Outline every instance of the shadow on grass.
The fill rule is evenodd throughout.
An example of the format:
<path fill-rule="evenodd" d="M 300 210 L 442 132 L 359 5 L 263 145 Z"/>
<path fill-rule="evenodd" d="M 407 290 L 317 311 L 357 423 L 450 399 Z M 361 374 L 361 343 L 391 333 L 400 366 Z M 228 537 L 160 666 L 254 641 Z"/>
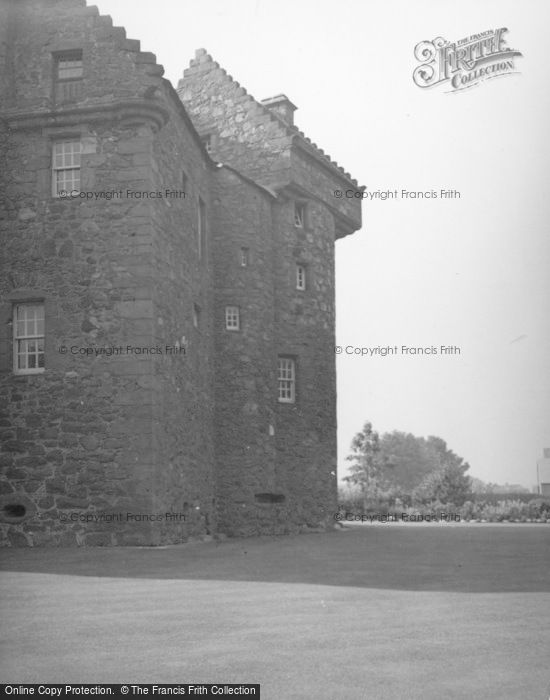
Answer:
<path fill-rule="evenodd" d="M 423 526 L 400 527 L 389 525 L 373 527 L 352 527 L 328 533 L 278 537 L 262 537 L 170 546 L 163 548 L 147 547 L 40 549 L 8 549 L 1 552 L 1 568 L 6 571 L 94 577 L 238 581 L 296 583 L 401 590 L 473 592 L 550 592 L 550 527 L 510 526 L 455 527 Z"/>

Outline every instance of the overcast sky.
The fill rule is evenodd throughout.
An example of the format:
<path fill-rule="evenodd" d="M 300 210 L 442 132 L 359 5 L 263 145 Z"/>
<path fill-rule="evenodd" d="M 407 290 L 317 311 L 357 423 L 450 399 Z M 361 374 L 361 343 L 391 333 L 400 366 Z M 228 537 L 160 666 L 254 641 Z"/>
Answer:
<path fill-rule="evenodd" d="M 536 483 L 536 461 L 550 444 L 550 148 L 550 103 L 547 38 L 550 21 L 550 4 L 544 0 L 529 2 L 463 0 L 459 3 L 447 1 L 278 0 L 100 0 L 94 3 L 163 64 L 174 86 L 197 48 L 203 47 L 258 100 L 283 92 L 298 106 L 295 124 L 369 189 L 459 190 L 461 199 L 374 200 L 363 204 L 363 230 L 337 243 L 337 343 L 342 346 L 459 346 L 461 355 L 364 357 L 344 354 L 338 356 L 339 476 L 344 476 L 350 440 L 367 419 L 381 432 L 396 430 L 441 437 L 471 464 L 470 474 L 486 481 L 520 483 L 530 487 Z M 456 95 L 442 88 L 419 89 L 412 80 L 415 44 L 441 36 L 451 41 L 507 26 L 506 43 L 524 55 L 514 61 L 519 73 L 491 80 Z"/>

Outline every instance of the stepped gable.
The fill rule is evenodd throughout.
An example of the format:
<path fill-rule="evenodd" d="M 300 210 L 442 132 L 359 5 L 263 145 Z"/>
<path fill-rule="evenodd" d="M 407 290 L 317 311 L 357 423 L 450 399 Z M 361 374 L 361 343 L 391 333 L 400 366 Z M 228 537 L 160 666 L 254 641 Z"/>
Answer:
<path fill-rule="evenodd" d="M 248 93 L 246 89 L 221 67 L 203 47 L 195 51 L 195 58 L 191 60 L 188 68 L 184 70 L 183 77 L 179 82 L 177 91 L 185 105 L 186 101 L 185 96 L 186 89 L 185 78 L 194 77 L 201 73 L 205 74 L 211 71 L 217 71 L 219 76 L 223 76 L 226 83 L 231 83 L 235 89 L 235 93 L 242 101 L 248 103 L 248 110 L 254 114 L 257 121 L 259 116 L 263 120 L 275 123 L 280 127 L 281 136 L 288 138 L 288 145 L 296 143 L 313 156 L 336 171 L 353 185 L 358 188 L 358 182 L 343 168 L 296 127 L 287 123 L 271 109 Z M 199 130 L 209 127 L 206 123 L 200 124 L 200 116 L 197 125 Z M 270 100 L 264 100 L 267 104 Z"/>
<path fill-rule="evenodd" d="M 154 53 L 141 51 L 141 45 L 139 40 L 126 38 L 126 28 L 113 25 L 113 21 L 110 15 L 100 15 L 97 6 L 86 6 L 86 0 L 75 0 L 83 5 L 84 13 L 93 18 L 93 26 L 95 30 L 94 34 L 96 38 L 107 39 L 111 39 L 115 46 L 122 51 L 127 52 L 134 62 L 137 69 L 142 71 L 145 75 L 157 77 L 162 77 L 164 74 L 164 67 L 157 63 L 156 55 Z"/>

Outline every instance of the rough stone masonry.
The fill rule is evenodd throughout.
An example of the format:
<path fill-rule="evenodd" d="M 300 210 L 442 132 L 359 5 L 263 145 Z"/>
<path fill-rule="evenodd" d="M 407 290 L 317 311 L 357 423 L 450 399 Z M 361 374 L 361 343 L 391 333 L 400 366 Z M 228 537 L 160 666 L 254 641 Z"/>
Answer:
<path fill-rule="evenodd" d="M 363 189 L 293 124 L 294 105 L 284 94 L 258 102 L 205 52 L 199 49 L 175 91 L 153 56 L 83 0 L 11 0 L 0 4 L 0 228 L 2 257 L 0 275 L 0 520 L 2 543 L 7 546 L 161 544 L 221 533 L 232 535 L 281 534 L 328 526 L 336 504 L 336 410 L 334 344 L 334 241 L 361 227 L 360 198 L 335 198 L 334 190 Z"/>

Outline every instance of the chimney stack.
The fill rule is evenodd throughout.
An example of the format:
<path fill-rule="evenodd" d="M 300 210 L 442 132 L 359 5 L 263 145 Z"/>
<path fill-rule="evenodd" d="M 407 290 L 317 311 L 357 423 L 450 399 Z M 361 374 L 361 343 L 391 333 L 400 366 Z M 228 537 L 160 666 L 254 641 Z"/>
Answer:
<path fill-rule="evenodd" d="M 288 98 L 285 94 L 281 94 L 276 96 L 262 100 L 260 103 L 274 113 L 288 125 L 293 127 L 294 123 L 294 112 L 297 108 Z"/>

